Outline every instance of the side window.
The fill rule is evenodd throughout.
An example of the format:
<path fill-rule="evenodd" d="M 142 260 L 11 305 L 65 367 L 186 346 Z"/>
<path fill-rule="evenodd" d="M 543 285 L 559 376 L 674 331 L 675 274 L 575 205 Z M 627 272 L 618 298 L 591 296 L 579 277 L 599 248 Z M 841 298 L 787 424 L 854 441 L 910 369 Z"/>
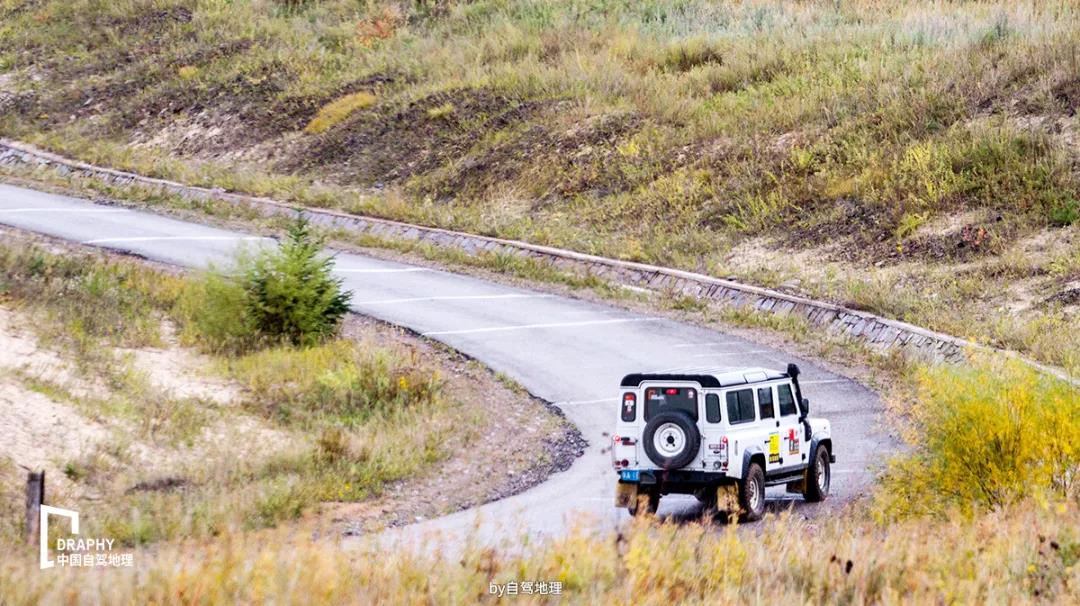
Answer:
<path fill-rule="evenodd" d="M 764 387 L 757 390 L 759 409 L 760 413 L 759 415 L 761 419 L 774 418 L 775 414 L 774 410 L 772 388 L 770 387 Z"/>
<path fill-rule="evenodd" d="M 719 396 L 716 394 L 706 394 L 706 420 L 710 423 L 719 423 L 721 420 L 721 412 Z"/>
<path fill-rule="evenodd" d="M 791 389 L 791 385 L 779 385 L 777 389 L 780 412 L 782 416 L 798 415 L 797 407 Z"/>
<path fill-rule="evenodd" d="M 696 388 L 658 387 L 648 387 L 645 392 L 644 413 L 647 422 L 660 412 L 670 410 L 678 410 L 686 413 L 694 420 L 698 420 L 698 405 L 697 392 Z"/>
<path fill-rule="evenodd" d="M 726 400 L 728 416 L 730 424 L 737 424 L 751 422 L 755 420 L 753 389 L 746 389 L 726 393 Z"/>

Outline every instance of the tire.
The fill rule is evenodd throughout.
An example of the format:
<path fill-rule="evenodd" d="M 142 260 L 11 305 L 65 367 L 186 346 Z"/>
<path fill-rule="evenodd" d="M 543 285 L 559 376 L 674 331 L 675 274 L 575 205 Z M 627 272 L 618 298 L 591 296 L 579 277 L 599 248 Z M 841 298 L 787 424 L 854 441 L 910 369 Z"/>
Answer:
<path fill-rule="evenodd" d="M 657 511 L 660 498 L 659 492 L 651 491 L 646 493 L 639 493 L 637 499 L 633 500 L 627 509 L 631 516 L 636 517 L 640 515 L 654 515 Z"/>
<path fill-rule="evenodd" d="M 746 476 L 741 482 L 739 494 L 739 500 L 742 511 L 742 520 L 747 521 L 757 521 L 764 515 L 765 499 L 765 475 L 759 463 L 751 463 L 748 468 Z"/>
<path fill-rule="evenodd" d="M 643 434 L 644 448 L 649 459 L 661 469 L 679 469 L 691 463 L 700 450 L 700 434 L 695 423 L 686 412 L 678 411 L 664 411 L 656 415 L 646 424 Z"/>
<path fill-rule="evenodd" d="M 824 445 L 819 445 L 807 470 L 806 475 L 804 497 L 807 502 L 819 502 L 824 500 L 829 492 L 831 481 L 831 469 L 828 450 Z"/>

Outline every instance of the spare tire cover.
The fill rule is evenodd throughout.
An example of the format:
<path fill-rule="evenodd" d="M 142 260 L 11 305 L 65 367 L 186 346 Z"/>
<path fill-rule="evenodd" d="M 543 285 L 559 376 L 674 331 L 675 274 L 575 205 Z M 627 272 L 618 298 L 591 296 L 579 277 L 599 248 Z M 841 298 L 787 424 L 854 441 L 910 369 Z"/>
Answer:
<path fill-rule="evenodd" d="M 651 461 L 662 469 L 676 469 L 684 467 L 691 463 L 700 449 L 700 435 L 696 424 L 686 412 L 670 410 L 656 414 L 645 426 L 643 437 L 645 451 Z"/>

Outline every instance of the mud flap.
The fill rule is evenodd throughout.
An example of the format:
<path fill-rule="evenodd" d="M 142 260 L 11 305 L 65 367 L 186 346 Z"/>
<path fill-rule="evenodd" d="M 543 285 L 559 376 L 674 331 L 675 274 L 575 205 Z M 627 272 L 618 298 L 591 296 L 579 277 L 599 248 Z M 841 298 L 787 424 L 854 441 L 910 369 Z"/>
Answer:
<path fill-rule="evenodd" d="M 733 484 L 719 486 L 717 489 L 716 507 L 718 511 L 731 512 L 738 512 L 740 508 L 738 493 L 739 487 Z"/>
<path fill-rule="evenodd" d="M 638 483 L 630 483 L 618 482 L 616 487 L 615 500 L 615 507 L 620 508 L 628 508 L 636 501 L 638 494 Z"/>

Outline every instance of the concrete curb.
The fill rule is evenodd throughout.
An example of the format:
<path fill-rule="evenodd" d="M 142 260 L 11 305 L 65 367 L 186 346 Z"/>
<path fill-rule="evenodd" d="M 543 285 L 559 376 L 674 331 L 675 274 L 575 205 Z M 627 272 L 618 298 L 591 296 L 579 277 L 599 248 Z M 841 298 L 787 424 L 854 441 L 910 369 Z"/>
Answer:
<path fill-rule="evenodd" d="M 1062 370 L 1041 364 L 1014 352 L 992 348 L 906 323 L 824 302 L 690 272 L 645 264 L 611 259 L 522 242 L 482 236 L 370 217 L 352 215 L 325 209 L 309 208 L 305 210 L 314 223 L 384 238 L 422 242 L 446 248 L 454 248 L 473 255 L 485 252 L 508 254 L 540 261 L 561 270 L 573 271 L 628 286 L 676 295 L 688 296 L 741 308 L 746 307 L 763 312 L 798 316 L 830 332 L 860 340 L 879 350 L 900 348 L 918 358 L 935 363 L 957 363 L 965 361 L 968 351 L 994 352 L 1010 356 L 1044 372 L 1079 385 L 1080 381 Z M 247 206 L 268 215 L 294 213 L 294 207 L 268 198 L 249 196 L 174 182 L 96 166 L 68 159 L 23 143 L 0 139 L 0 164 L 22 164 L 51 168 L 63 174 L 94 178 L 118 186 L 142 186 L 194 199 L 214 199 Z"/>

